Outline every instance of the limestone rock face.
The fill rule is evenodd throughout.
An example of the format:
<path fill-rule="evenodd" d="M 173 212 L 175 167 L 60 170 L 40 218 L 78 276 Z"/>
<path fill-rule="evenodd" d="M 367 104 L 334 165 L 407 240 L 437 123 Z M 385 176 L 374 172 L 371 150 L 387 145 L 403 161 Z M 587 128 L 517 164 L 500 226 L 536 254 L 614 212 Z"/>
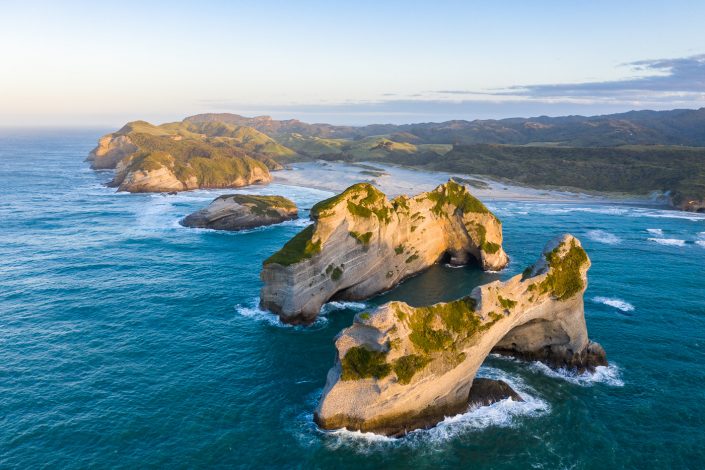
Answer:
<path fill-rule="evenodd" d="M 154 167 L 135 164 L 134 159 L 128 157 L 117 164 L 115 177 L 109 186 L 117 187 L 118 191 L 137 192 L 165 192 L 191 190 L 201 188 L 234 188 L 257 184 L 269 183 L 273 179 L 263 163 L 250 159 L 252 164 L 246 171 L 234 174 L 230 177 L 225 177 L 216 184 L 204 181 L 195 174 L 187 174 L 179 178 L 177 175 L 178 167 L 173 158 L 166 156 L 163 160 L 163 164 Z"/>
<path fill-rule="evenodd" d="M 607 364 L 605 353 L 599 345 L 589 341 L 583 312 L 583 293 L 587 286 L 587 272 L 590 262 L 579 241 L 569 234 L 548 242 L 541 258 L 523 273 L 503 282 L 497 281 L 475 288 L 469 296 L 456 301 L 415 308 L 401 302 L 391 302 L 381 306 L 374 313 L 357 313 L 352 326 L 342 331 L 336 339 L 337 357 L 334 367 L 329 371 L 325 388 L 315 413 L 315 421 L 324 429 L 345 428 L 393 435 L 435 425 L 446 416 L 466 411 L 475 374 L 487 355 L 496 348 L 508 353 L 547 361 L 550 365 L 574 367 L 580 370 L 593 370 L 595 366 Z"/>
<path fill-rule="evenodd" d="M 266 196 L 238 194 L 236 195 L 224 195 L 217 198 L 207 207 L 189 215 L 181 221 L 182 225 L 189 227 L 209 228 L 219 230 L 239 230 L 274 224 L 297 218 L 298 212 L 295 203 L 281 196 Z"/>
<path fill-rule="evenodd" d="M 261 306 L 280 315 L 283 321 L 291 323 L 308 323 L 314 320 L 323 304 L 332 298 L 353 300 L 366 298 L 391 288 L 407 277 L 423 270 L 441 260 L 460 265 L 476 260 L 486 270 L 499 270 L 507 264 L 508 259 L 502 247 L 502 227 L 500 221 L 462 185 L 450 181 L 430 192 L 411 197 L 401 196 L 389 201 L 384 194 L 369 184 L 362 183 L 352 186 L 339 195 L 316 204 L 310 211 L 314 224 L 297 235 L 278 252 L 265 261 L 261 275 L 264 285 L 261 291 Z"/>
<path fill-rule="evenodd" d="M 97 147 L 92 150 L 86 160 L 91 162 L 90 168 L 94 169 L 114 169 L 121 160 L 126 157 L 137 151 L 138 147 L 132 143 L 128 135 L 124 135 L 109 134 L 104 136 L 100 139 Z"/>
<path fill-rule="evenodd" d="M 93 169 L 116 169 L 115 177 L 110 185 L 121 191 L 138 192 L 165 192 L 205 188 L 231 188 L 272 181 L 269 169 L 279 169 L 283 167 L 273 158 L 292 156 L 292 150 L 277 144 L 274 140 L 252 128 L 233 126 L 222 123 L 204 123 L 198 124 L 187 122 L 168 123 L 156 126 L 144 121 L 134 121 L 127 124 L 117 131 L 103 136 L 87 158 Z"/>

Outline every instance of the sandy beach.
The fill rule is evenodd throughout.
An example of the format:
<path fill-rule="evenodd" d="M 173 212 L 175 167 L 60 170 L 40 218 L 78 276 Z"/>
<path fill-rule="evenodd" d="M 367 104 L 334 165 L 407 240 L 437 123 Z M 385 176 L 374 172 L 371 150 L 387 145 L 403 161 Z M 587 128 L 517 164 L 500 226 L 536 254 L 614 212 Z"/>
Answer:
<path fill-rule="evenodd" d="M 483 176 L 421 170 L 374 162 L 347 163 L 341 162 L 316 161 L 296 163 L 284 170 L 273 172 L 274 182 L 285 184 L 339 192 L 356 183 L 367 182 L 373 184 L 389 196 L 394 197 L 401 194 L 411 195 L 430 190 L 452 178 L 469 185 L 471 192 L 480 199 L 486 201 L 526 201 L 624 204 L 636 205 L 665 206 L 665 202 L 639 196 L 612 194 L 589 194 L 549 189 L 532 188 L 496 181 Z"/>

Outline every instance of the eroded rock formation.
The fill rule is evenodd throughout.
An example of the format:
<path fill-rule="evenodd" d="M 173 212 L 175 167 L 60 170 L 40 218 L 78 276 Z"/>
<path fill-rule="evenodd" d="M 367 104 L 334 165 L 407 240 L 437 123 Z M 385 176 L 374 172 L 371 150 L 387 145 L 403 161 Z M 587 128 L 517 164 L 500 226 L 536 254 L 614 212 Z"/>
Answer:
<path fill-rule="evenodd" d="M 503 268 L 509 260 L 502 248 L 502 227 L 500 221 L 462 185 L 449 181 L 432 191 L 412 197 L 400 196 L 391 201 L 372 185 L 364 183 L 354 185 L 339 195 L 316 204 L 310 212 L 314 223 L 294 237 L 278 252 L 265 261 L 261 275 L 264 285 L 261 291 L 261 306 L 280 315 L 283 321 L 293 323 L 307 323 L 314 320 L 323 304 L 332 298 L 353 300 L 367 298 L 374 294 L 390 289 L 404 279 L 445 258 L 451 263 L 460 265 L 476 260 L 484 269 L 495 270 Z"/>
<path fill-rule="evenodd" d="M 588 339 L 583 308 L 583 293 L 587 286 L 587 272 L 590 262 L 579 241 L 568 234 L 548 242 L 540 259 L 523 273 L 503 282 L 497 281 L 475 288 L 469 296 L 456 301 L 415 308 L 401 302 L 389 302 L 372 313 L 358 313 L 352 326 L 342 331 L 336 340 L 337 358 L 334 367 L 329 371 L 322 397 L 315 414 L 316 422 L 325 429 L 345 428 L 398 436 L 413 429 L 433 426 L 446 416 L 466 411 L 475 373 L 488 354 L 497 349 L 520 357 L 543 360 L 552 365 L 588 370 L 607 363 L 604 349 Z"/>
<path fill-rule="evenodd" d="M 223 195 L 212 201 L 210 205 L 185 217 L 181 222 L 182 225 L 189 227 L 207 228 L 219 230 L 239 230 L 274 224 L 297 218 L 298 214 L 297 208 L 294 202 L 281 196 L 266 196 L 238 194 L 234 195 Z"/>
<path fill-rule="evenodd" d="M 199 188 L 215 188 L 238 187 L 271 181 L 270 170 L 283 168 L 273 158 L 293 156 L 293 151 L 277 143 L 272 139 L 252 128 L 221 123 L 195 123 L 191 122 L 169 123 L 156 126 L 143 121 L 135 121 L 127 124 L 117 131 L 103 136 L 87 158 L 93 169 L 116 169 L 116 174 L 110 185 L 121 191 L 140 192 L 162 192 L 188 190 Z"/>

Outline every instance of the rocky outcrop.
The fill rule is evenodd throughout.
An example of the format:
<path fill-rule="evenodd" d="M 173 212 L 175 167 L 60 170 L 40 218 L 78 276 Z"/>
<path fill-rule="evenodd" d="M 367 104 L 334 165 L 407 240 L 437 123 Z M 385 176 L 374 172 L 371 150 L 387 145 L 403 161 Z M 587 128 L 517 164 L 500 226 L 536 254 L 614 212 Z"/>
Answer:
<path fill-rule="evenodd" d="M 220 230 L 229 230 L 233 231 L 274 224 L 297 218 L 298 212 L 295 203 L 281 196 L 265 196 L 238 194 L 236 195 L 224 195 L 217 198 L 208 206 L 185 217 L 180 223 L 187 227 L 206 228 Z"/>
<path fill-rule="evenodd" d="M 389 302 L 371 313 L 364 312 L 356 315 L 352 326 L 342 331 L 336 340 L 337 355 L 334 367 L 329 371 L 323 394 L 315 413 L 315 421 L 324 429 L 344 428 L 394 435 L 436 424 L 446 416 L 466 411 L 475 375 L 487 355 L 496 349 L 519 356 L 543 360 L 554 366 L 572 367 L 581 370 L 592 370 L 597 366 L 607 364 L 605 353 L 599 345 L 589 341 L 583 312 L 583 293 L 587 286 L 587 271 L 591 263 L 578 240 L 568 234 L 548 242 L 541 258 L 523 273 L 503 282 L 497 281 L 475 288 L 469 296 L 456 301 L 415 308 L 401 302 Z"/>
<path fill-rule="evenodd" d="M 252 128 L 211 122 L 205 123 L 182 122 L 162 124 L 158 126 L 142 121 L 135 121 L 127 124 L 117 131 L 102 137 L 87 159 L 93 169 L 116 169 L 115 179 L 109 184 L 121 191 L 140 192 L 163 192 L 187 190 L 199 188 L 231 188 L 272 181 L 268 170 L 282 169 L 282 165 L 273 158 L 287 158 L 295 155 L 294 151 L 283 146 L 264 134 Z"/>
<path fill-rule="evenodd" d="M 405 278 L 421 271 L 441 260 L 460 265 L 475 261 L 488 270 L 498 270 L 505 266 L 509 259 L 502 248 L 502 227 L 500 221 L 462 186 L 450 180 L 432 191 L 412 197 L 401 196 L 389 201 L 384 194 L 369 184 L 362 183 L 352 186 L 339 195 L 316 204 L 310 212 L 315 223 L 298 234 L 279 251 L 265 261 L 261 275 L 264 285 L 261 291 L 261 306 L 278 314 L 283 321 L 291 323 L 308 323 L 314 320 L 323 304 L 332 298 L 353 300 L 364 299 L 393 287 Z"/>
<path fill-rule="evenodd" d="M 472 408 L 476 407 L 487 406 L 505 399 L 510 398 L 514 401 L 520 402 L 524 401 L 519 394 L 515 391 L 505 381 L 485 378 L 475 378 L 470 389 L 468 400 L 468 407 Z"/>
<path fill-rule="evenodd" d="M 671 206 L 679 210 L 701 213 L 705 213 L 705 198 L 693 197 L 688 197 L 678 194 L 671 199 Z"/>
<path fill-rule="evenodd" d="M 117 187 L 118 191 L 137 192 L 165 192 L 191 190 L 202 188 L 236 188 L 256 184 L 269 183 L 273 179 L 264 163 L 247 157 L 223 158 L 214 158 L 196 165 L 181 162 L 170 154 L 160 152 L 151 154 L 144 158 L 134 155 L 121 160 L 116 167 L 116 174 L 110 186 Z"/>
<path fill-rule="evenodd" d="M 124 158 L 132 154 L 138 150 L 137 146 L 133 144 L 127 135 L 108 134 L 100 138 L 98 146 L 92 150 L 86 160 L 91 163 L 90 167 L 93 169 L 115 169 L 118 163 Z"/>

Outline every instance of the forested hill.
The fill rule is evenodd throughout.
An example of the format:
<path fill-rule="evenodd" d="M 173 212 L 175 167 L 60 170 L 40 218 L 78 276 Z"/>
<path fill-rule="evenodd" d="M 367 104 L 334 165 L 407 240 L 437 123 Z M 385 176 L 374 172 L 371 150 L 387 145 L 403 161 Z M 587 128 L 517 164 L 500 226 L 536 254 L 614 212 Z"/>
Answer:
<path fill-rule="evenodd" d="M 273 137 L 295 133 L 309 137 L 328 138 L 357 139 L 371 136 L 388 135 L 392 141 L 415 144 L 494 144 L 563 146 L 570 147 L 605 147 L 625 145 L 660 145 L 705 146 L 705 107 L 695 110 L 682 109 L 666 111 L 633 111 L 624 113 L 598 116 L 578 116 L 519 118 L 512 118 L 497 120 L 456 120 L 437 123 L 423 123 L 402 125 L 376 124 L 358 127 L 323 124 L 310 124 L 297 120 L 275 120 L 265 116 L 250 118 L 228 113 L 195 115 L 185 120 L 195 122 L 214 121 L 252 127 Z"/>

